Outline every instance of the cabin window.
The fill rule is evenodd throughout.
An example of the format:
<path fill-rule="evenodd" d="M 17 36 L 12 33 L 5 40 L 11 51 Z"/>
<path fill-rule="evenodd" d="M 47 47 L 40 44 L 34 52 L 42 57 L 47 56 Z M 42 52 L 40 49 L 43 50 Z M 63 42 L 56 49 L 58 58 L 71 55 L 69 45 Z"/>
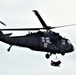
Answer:
<path fill-rule="evenodd" d="M 46 37 L 46 43 L 50 43 L 50 38 Z"/>
<path fill-rule="evenodd" d="M 43 36 L 42 38 L 42 42 L 45 42 L 45 38 Z"/>
<path fill-rule="evenodd" d="M 48 37 L 41 37 L 43 43 L 46 43 L 44 42 L 49 43 L 50 43 L 50 38 Z"/>

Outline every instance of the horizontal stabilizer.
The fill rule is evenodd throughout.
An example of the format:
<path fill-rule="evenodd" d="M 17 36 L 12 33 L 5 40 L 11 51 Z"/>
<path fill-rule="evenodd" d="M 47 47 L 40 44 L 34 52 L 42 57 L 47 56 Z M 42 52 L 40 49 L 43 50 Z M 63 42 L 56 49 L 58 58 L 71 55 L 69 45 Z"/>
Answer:
<path fill-rule="evenodd" d="M 11 36 L 13 34 L 11 33 L 6 33 L 8 34 L 4 34 L 4 36 Z"/>

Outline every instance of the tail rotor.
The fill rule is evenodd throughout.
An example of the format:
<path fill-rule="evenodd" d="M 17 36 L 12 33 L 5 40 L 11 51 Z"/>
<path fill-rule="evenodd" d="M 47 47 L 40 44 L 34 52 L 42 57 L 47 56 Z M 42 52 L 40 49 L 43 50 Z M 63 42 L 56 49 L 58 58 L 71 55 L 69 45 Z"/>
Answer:
<path fill-rule="evenodd" d="M 5 26 L 7 25 L 1 21 L 0 22 L 1 24 Z"/>

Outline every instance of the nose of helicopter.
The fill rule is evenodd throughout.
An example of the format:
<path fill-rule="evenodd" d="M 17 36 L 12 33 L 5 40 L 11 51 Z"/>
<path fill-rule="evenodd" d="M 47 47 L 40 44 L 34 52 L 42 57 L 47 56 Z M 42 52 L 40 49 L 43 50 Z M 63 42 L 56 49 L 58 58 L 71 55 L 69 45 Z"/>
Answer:
<path fill-rule="evenodd" d="M 70 45 L 70 50 L 68 51 L 73 52 L 74 50 L 74 49 L 73 45 Z"/>

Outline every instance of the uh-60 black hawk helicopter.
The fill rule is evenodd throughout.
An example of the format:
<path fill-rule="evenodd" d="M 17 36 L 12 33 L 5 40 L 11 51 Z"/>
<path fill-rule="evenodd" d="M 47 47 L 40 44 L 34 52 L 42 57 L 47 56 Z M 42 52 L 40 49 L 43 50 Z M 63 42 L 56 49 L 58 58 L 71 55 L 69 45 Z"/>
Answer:
<path fill-rule="evenodd" d="M 67 25 L 65 26 L 51 27 L 46 25 L 46 24 L 38 12 L 39 11 L 33 10 L 33 11 L 38 18 L 41 23 L 43 27 L 41 28 L 17 28 L 13 29 L 15 28 L 0 29 L 0 41 L 1 41 L 10 45 L 10 47 L 6 50 L 10 51 L 10 50 L 13 45 L 17 46 L 30 48 L 31 50 L 38 51 L 46 52 L 48 53 L 44 56 L 47 58 L 49 58 L 51 54 L 58 54 L 56 53 L 60 54 L 65 55 L 65 53 L 69 53 L 74 51 L 74 47 L 73 46 L 69 40 L 70 39 L 65 38 L 60 35 L 59 34 L 59 33 L 54 32 L 49 29 L 53 29 L 63 27 L 76 25 L 76 24 Z M 25 31 L 30 30 L 38 30 L 38 32 L 26 34 L 25 36 L 9 36 L 13 33 L 3 34 L 2 30 L 3 31 L 24 31 L 27 30 Z M 1 20 L 0 22 L 1 24 L 5 25 Z M 45 30 L 47 31 L 40 31 L 41 29 Z"/>

